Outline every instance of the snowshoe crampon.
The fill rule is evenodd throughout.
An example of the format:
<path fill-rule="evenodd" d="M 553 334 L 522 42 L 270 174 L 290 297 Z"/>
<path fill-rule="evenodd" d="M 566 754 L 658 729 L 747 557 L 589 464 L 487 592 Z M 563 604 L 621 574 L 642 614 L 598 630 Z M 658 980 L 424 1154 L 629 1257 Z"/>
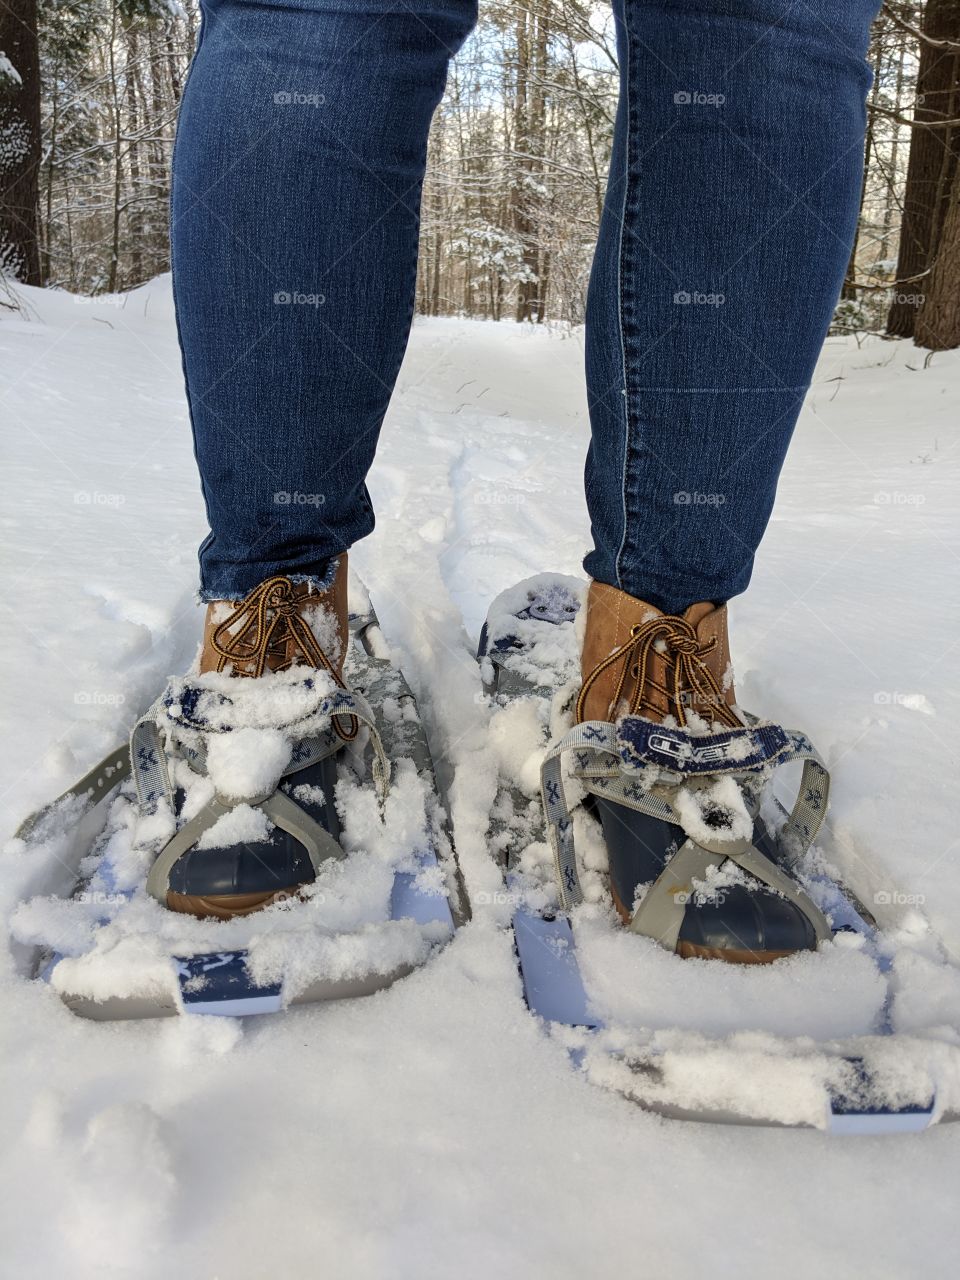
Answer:
<path fill-rule="evenodd" d="M 634 716 L 573 724 L 580 679 L 576 623 L 585 584 L 566 576 L 541 574 L 503 593 L 491 606 L 477 652 L 484 686 L 492 702 L 491 745 L 499 753 L 500 783 L 490 838 L 504 870 L 525 1001 L 590 1080 L 666 1116 L 705 1121 L 815 1127 L 838 1133 L 904 1133 L 960 1116 L 960 1030 L 930 1021 L 924 981 L 952 984 L 960 998 L 960 975 L 928 932 L 914 951 L 880 929 L 815 843 L 825 812 L 830 778 L 806 737 L 743 714 L 743 726 L 682 728 Z M 687 941 L 714 938 L 760 916 L 743 956 L 769 963 L 727 964 Z M 789 811 L 776 797 L 774 775 L 780 765 L 791 765 L 798 788 Z M 777 920 L 785 921 L 788 956 L 778 959 Z M 624 865 L 647 868 L 618 886 L 615 873 Z M 763 912 L 750 910 L 757 894 L 765 895 Z"/>
<path fill-rule="evenodd" d="M 324 673 L 300 666 L 252 681 L 211 674 L 177 678 L 133 730 L 129 749 L 120 747 L 63 796 L 23 824 L 18 835 L 31 855 L 75 870 L 71 897 L 36 897 L 20 905 L 12 923 L 27 974 L 44 979 L 77 1014 L 100 1020 L 192 1013 L 240 1015 L 278 1011 L 290 1005 L 371 994 L 424 964 L 463 919 L 466 907 L 445 814 L 439 802 L 429 749 L 412 692 L 393 663 L 363 586 L 351 583 L 350 641 L 345 670 L 350 689 L 339 689 Z"/>

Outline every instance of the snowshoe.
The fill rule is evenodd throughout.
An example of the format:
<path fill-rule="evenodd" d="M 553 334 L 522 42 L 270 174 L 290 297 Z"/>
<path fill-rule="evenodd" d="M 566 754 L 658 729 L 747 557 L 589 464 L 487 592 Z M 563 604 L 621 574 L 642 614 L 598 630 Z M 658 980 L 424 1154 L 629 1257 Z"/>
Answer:
<path fill-rule="evenodd" d="M 78 876 L 71 897 L 39 897 L 20 905 L 12 926 L 27 955 L 26 971 L 48 983 L 76 1013 L 99 1020 L 193 1013 L 236 1015 L 279 1011 L 289 1005 L 373 993 L 425 963 L 465 917 L 465 899 L 425 736 L 412 693 L 393 662 L 363 585 L 352 580 L 349 625 L 335 664 L 296 665 L 290 661 L 289 618 L 299 628 L 288 579 L 252 615 L 213 619 L 224 661 L 201 663 L 200 673 L 175 679 L 133 729 L 129 751 L 119 748 L 68 792 L 22 825 L 18 834 L 33 857 L 70 858 Z M 246 680 L 227 673 L 234 662 L 253 664 Z"/>
<path fill-rule="evenodd" d="M 871 914 L 839 880 L 816 841 L 826 808 L 829 776 L 806 737 L 740 712 L 734 701 L 725 648 L 725 622 L 700 605 L 685 619 L 665 619 L 645 604 L 634 618 L 615 608 L 620 634 L 602 636 L 580 670 L 578 625 L 585 584 L 568 577 L 541 574 L 503 593 L 491 607 L 478 649 L 484 687 L 492 702 L 491 742 L 500 755 L 500 782 L 491 836 L 505 873 L 525 999 L 590 1079 L 662 1114 L 690 1119 L 820 1127 L 836 1132 L 908 1132 L 960 1114 L 960 1035 L 918 1024 L 906 1005 L 895 942 L 880 933 Z M 796 799 L 789 812 L 776 800 L 772 778 L 781 764 L 801 773 Z"/>

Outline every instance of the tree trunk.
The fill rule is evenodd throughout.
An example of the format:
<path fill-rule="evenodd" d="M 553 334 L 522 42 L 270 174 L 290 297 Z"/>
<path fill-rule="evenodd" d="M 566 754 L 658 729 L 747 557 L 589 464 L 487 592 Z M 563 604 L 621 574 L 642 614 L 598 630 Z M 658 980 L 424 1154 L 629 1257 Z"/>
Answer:
<path fill-rule="evenodd" d="M 140 102 L 138 92 L 139 86 L 135 71 L 140 49 L 137 31 L 133 25 L 124 23 L 126 43 L 125 88 L 129 141 L 127 151 L 131 194 L 128 212 L 128 237 L 130 248 L 130 285 L 140 284 L 144 278 L 143 262 L 144 258 L 145 216 L 142 202 L 146 194 L 141 185 L 142 178 L 139 134 L 141 126 Z"/>
<path fill-rule="evenodd" d="M 856 300 L 858 295 L 857 286 L 857 261 L 864 208 L 871 168 L 871 157 L 875 150 L 874 127 L 880 92 L 883 45 L 879 34 L 875 30 L 870 47 L 869 60 L 874 70 L 874 79 L 868 107 L 862 178 L 857 222 L 841 295 L 843 299 Z"/>
<path fill-rule="evenodd" d="M 924 301 L 916 320 L 915 341 L 917 345 L 932 350 L 945 350 L 960 347 L 960 167 L 955 167 L 952 192 L 942 230 L 936 258 L 925 282 Z"/>
<path fill-rule="evenodd" d="M 530 278 L 519 282 L 516 321 L 542 321 L 542 302 L 539 289 L 539 211 L 543 201 L 539 190 L 542 186 L 546 103 L 544 86 L 548 51 L 549 21 L 549 0 L 529 0 L 529 4 L 519 11 L 517 23 L 517 97 L 515 130 L 517 157 L 517 182 L 514 225 L 522 248 L 522 262 Z"/>
<path fill-rule="evenodd" d="M 36 0 L 4 0 L 0 5 L 0 49 L 6 60 L 0 63 L 0 270 L 27 284 L 41 284 L 39 225 L 40 111 L 40 78 Z"/>
<path fill-rule="evenodd" d="M 890 250 L 890 243 L 895 205 L 896 185 L 898 181 L 898 168 L 901 139 L 901 126 L 895 125 L 891 141 L 889 163 L 890 180 L 886 190 L 882 223 L 882 235 L 878 252 L 878 258 L 882 263 L 887 260 Z M 898 113 L 902 112 L 906 59 L 907 55 L 906 34 L 900 31 L 897 55 L 897 69 L 894 96 L 895 109 Z"/>
<path fill-rule="evenodd" d="M 113 147 L 113 179 L 111 249 L 108 267 L 107 292 L 112 294 L 118 291 L 120 276 L 120 242 L 123 180 L 122 147 L 122 109 L 116 57 L 116 45 L 118 25 L 118 8 L 115 0 L 112 10 L 112 22 L 108 50 L 108 60 L 110 71 L 110 88 L 112 100 Z"/>
<path fill-rule="evenodd" d="M 960 130 L 923 127 L 922 122 L 936 123 L 960 115 L 960 54 L 921 41 L 917 88 L 917 100 L 910 146 L 896 280 L 910 283 L 927 270 L 934 258 L 956 166 Z M 953 40 L 960 38 L 960 0 L 928 0 L 922 20 L 922 31 L 932 39 Z M 914 291 L 899 289 L 886 321 L 888 335 L 913 337 L 918 309 L 909 300 Z"/>

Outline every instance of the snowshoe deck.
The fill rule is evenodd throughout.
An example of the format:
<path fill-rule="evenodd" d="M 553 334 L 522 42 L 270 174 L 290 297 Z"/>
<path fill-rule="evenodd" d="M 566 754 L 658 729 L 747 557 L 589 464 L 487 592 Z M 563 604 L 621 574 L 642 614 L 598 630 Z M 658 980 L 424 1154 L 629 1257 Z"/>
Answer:
<path fill-rule="evenodd" d="M 769 1034 L 747 1022 L 722 1034 L 702 1034 L 663 1023 L 619 1025 L 601 1016 L 583 973 L 577 937 L 577 911 L 590 912 L 592 928 L 604 910 L 596 891 L 589 906 L 567 910 L 545 853 L 545 827 L 538 797 L 502 768 L 491 836 L 502 865 L 509 899 L 514 902 L 513 931 L 525 1002 L 566 1049 L 573 1064 L 591 1080 L 665 1116 L 702 1121 L 820 1128 L 835 1134 L 916 1132 L 935 1122 L 960 1118 L 960 1053 L 933 1027 L 928 1036 L 894 1034 L 889 987 L 871 1033 L 824 1039 Z M 530 733 L 529 750 L 540 755 L 570 726 L 578 681 L 574 627 L 582 586 L 576 579 L 544 574 L 519 584 L 494 601 L 482 632 L 478 654 L 484 687 L 505 726 L 493 735 Z M 792 871 L 829 920 L 836 938 L 844 937 L 866 954 L 886 985 L 890 951 L 869 911 L 833 876 L 822 854 L 814 848 Z M 661 952 L 648 956 L 660 977 L 668 974 L 675 999 L 684 980 L 692 984 L 712 966 L 734 969 L 717 961 L 687 960 Z M 595 867 L 598 822 L 580 802 L 572 814 L 580 834 L 588 836 Z M 789 814 L 767 789 L 762 813 L 773 827 L 782 827 Z M 609 941 L 654 946 L 611 923 Z M 794 1089 L 769 1089 L 770 1081 L 793 1077 Z M 764 975 L 737 976 L 737 982 L 769 981 Z M 820 956 L 809 952 L 806 964 L 819 962 Z M 519 752 L 514 736 L 512 758 Z"/>
<path fill-rule="evenodd" d="M 277 1012 L 291 1005 L 356 997 L 382 990 L 424 963 L 464 919 L 467 909 L 445 813 L 440 805 L 429 747 L 411 690 L 391 659 L 375 613 L 361 584 L 351 582 L 350 647 L 346 673 L 353 688 L 374 708 L 386 757 L 401 774 L 406 797 L 422 797 L 423 819 L 420 841 L 391 858 L 384 918 L 365 918 L 341 934 L 320 918 L 312 931 L 308 919 L 314 899 L 288 901 L 235 922 L 197 921 L 150 903 L 142 883 L 131 888 L 123 860 L 129 851 L 115 848 L 135 808 L 128 747 L 118 748 L 68 792 L 23 823 L 17 835 L 41 857 L 46 844 L 54 840 L 58 859 L 68 847 L 78 876 L 71 898 L 58 909 L 86 913 L 104 903 L 92 935 L 124 911 L 152 911 L 166 928 L 166 938 L 149 948 L 143 938 L 118 937 L 114 954 L 104 953 L 101 970 L 90 970 L 89 955 L 74 947 L 37 942 L 38 935 L 59 931 L 20 921 L 28 956 L 24 971 L 49 983 L 73 1012 L 94 1020 L 136 1019 L 190 1013 L 236 1016 Z M 306 921 L 283 955 L 286 925 L 300 915 Z M 362 762 L 354 758 L 341 766 L 353 782 Z M 124 972 L 123 948 L 134 950 L 133 972 Z M 302 941 L 315 949 L 312 961 L 296 955 Z M 136 961 L 143 965 L 142 982 L 136 978 Z M 350 856 L 360 860 L 367 856 L 361 849 Z M 262 956 L 265 942 L 275 954 Z M 338 955 L 338 942 L 350 953 Z"/>

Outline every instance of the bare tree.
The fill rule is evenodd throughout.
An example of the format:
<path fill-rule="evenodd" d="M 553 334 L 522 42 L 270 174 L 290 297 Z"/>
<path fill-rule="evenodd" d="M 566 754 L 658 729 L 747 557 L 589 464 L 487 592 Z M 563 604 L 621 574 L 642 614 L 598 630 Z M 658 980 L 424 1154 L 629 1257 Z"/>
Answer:
<path fill-rule="evenodd" d="M 39 219 L 40 115 L 41 84 L 40 79 L 37 0 L 4 0 L 0 7 L 0 270 L 27 284 L 41 284 Z"/>
<path fill-rule="evenodd" d="M 960 131 L 953 123 L 960 114 L 960 0 L 927 0 L 919 29 L 913 28 L 906 18 L 899 19 L 909 28 L 917 31 L 919 54 L 916 101 L 905 189 L 896 278 L 903 283 L 921 282 L 934 259 L 949 203 L 960 146 Z M 901 290 L 891 305 L 886 331 L 893 336 L 913 337 L 917 316 L 914 293 Z"/>

